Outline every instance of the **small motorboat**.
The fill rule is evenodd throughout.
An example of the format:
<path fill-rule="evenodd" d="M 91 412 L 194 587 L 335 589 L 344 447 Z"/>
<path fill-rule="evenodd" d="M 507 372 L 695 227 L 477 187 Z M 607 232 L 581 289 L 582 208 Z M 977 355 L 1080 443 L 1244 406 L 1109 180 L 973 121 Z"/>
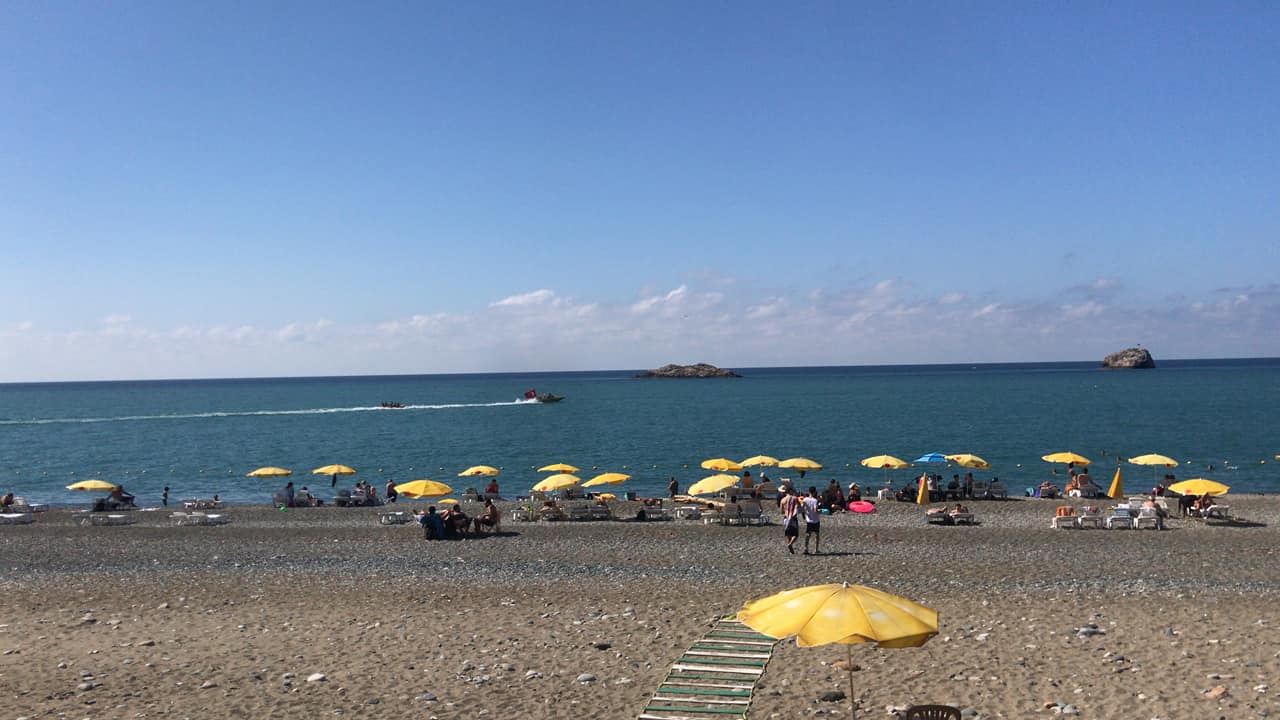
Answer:
<path fill-rule="evenodd" d="M 524 393 L 523 397 L 527 401 L 531 400 L 540 403 L 551 403 L 558 402 L 564 399 L 564 396 L 557 395 L 550 393 L 539 393 L 534 389 L 530 389 Z"/>
<path fill-rule="evenodd" d="M 402 409 L 406 407 L 404 403 L 384 401 L 379 404 L 382 409 Z"/>

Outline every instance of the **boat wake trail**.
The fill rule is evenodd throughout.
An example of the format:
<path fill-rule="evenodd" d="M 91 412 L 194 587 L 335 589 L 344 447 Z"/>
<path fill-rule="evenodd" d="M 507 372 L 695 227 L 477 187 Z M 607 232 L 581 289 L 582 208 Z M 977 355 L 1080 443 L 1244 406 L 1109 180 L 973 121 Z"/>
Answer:
<path fill-rule="evenodd" d="M 74 418 L 44 418 L 0 420 L 0 426 L 28 425 L 73 424 L 178 420 L 272 416 L 297 416 L 368 412 L 394 412 L 458 409 L 463 408 L 510 407 L 539 404 L 535 401 L 521 399 L 512 401 L 485 403 L 409 404 L 392 409 L 379 406 L 364 406 L 329 408 L 214 412 Z"/>

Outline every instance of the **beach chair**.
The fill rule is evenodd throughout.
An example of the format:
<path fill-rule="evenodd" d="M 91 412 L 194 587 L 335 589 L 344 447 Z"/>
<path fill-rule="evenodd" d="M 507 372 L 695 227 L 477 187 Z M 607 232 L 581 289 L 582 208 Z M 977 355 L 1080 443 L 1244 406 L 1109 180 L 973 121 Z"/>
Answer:
<path fill-rule="evenodd" d="M 1162 524 L 1157 509 L 1148 507 L 1139 507 L 1137 518 L 1134 518 L 1133 524 L 1135 529 L 1140 529 L 1147 525 L 1153 529 L 1160 529 Z"/>
<path fill-rule="evenodd" d="M 581 502 L 573 502 L 565 504 L 565 509 L 567 513 L 568 520 L 573 521 L 583 521 L 592 520 L 588 504 Z"/>
<path fill-rule="evenodd" d="M 44 512 L 48 510 L 48 505 L 39 503 L 30 503 L 23 497 L 15 496 L 13 503 L 10 507 L 10 512 L 17 513 L 31 513 Z"/>
<path fill-rule="evenodd" d="M 383 512 L 379 514 L 379 525 L 400 525 L 409 523 L 412 516 L 411 512 L 403 511 L 395 511 L 391 512 Z"/>
<path fill-rule="evenodd" d="M 1076 509 L 1072 506 L 1059 506 L 1055 512 L 1055 516 L 1051 523 L 1051 528 L 1055 529 L 1068 528 L 1074 528 L 1078 527 L 1076 523 Z"/>
<path fill-rule="evenodd" d="M 512 521 L 520 522 L 532 522 L 537 520 L 537 515 L 528 507 L 521 506 L 514 509 L 511 514 Z"/>
<path fill-rule="evenodd" d="M 952 706 L 942 705 L 918 705 L 908 708 L 903 716 L 903 720 L 962 720 L 963 716 L 960 709 Z"/>
<path fill-rule="evenodd" d="M 990 488 L 988 482 L 985 480 L 974 479 L 972 485 L 972 499 L 989 499 L 989 492 Z"/>
<path fill-rule="evenodd" d="M 1107 529 L 1113 529 L 1117 527 L 1124 529 L 1132 529 L 1134 526 L 1133 519 L 1128 505 L 1119 505 L 1114 507 L 1111 514 L 1105 520 L 1105 525 Z"/>
<path fill-rule="evenodd" d="M 82 526 L 114 526 L 131 525 L 137 523 L 131 515 L 117 514 L 93 513 L 86 513 L 78 519 Z"/>
<path fill-rule="evenodd" d="M 1087 526 L 1099 529 L 1103 528 L 1103 523 L 1104 519 L 1098 506 L 1085 506 L 1081 510 L 1076 519 L 1076 527 L 1083 528 Z"/>
<path fill-rule="evenodd" d="M 592 503 L 588 508 L 589 519 L 594 520 L 613 520 L 614 517 L 609 507 L 596 503 Z"/>
<path fill-rule="evenodd" d="M 967 524 L 971 525 L 975 524 L 975 518 L 972 512 L 957 512 L 953 511 L 948 513 L 954 524 Z"/>
<path fill-rule="evenodd" d="M 0 524 L 8 524 L 12 525 L 23 524 L 30 524 L 35 521 L 32 513 L 2 513 L 0 516 Z"/>
<path fill-rule="evenodd" d="M 1002 481 L 994 480 L 990 482 L 987 490 L 987 494 L 989 498 L 1003 500 L 1008 498 L 1008 492 Z"/>
<path fill-rule="evenodd" d="M 739 503 L 739 518 L 742 524 L 751 525 L 765 525 L 769 524 L 769 520 L 760 502 L 756 500 L 747 500 Z"/>

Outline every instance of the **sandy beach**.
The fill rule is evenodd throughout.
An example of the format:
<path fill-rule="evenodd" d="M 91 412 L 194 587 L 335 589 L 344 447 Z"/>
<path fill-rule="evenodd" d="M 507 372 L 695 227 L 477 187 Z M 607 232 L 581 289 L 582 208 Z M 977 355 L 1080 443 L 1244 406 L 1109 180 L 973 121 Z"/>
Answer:
<path fill-rule="evenodd" d="M 1166 531 L 1050 530 L 1055 500 L 973 502 L 979 526 L 926 526 L 919 506 L 888 502 L 874 515 L 837 515 L 825 521 L 822 556 L 786 555 L 779 526 L 725 528 L 692 521 L 647 522 L 505 523 L 502 535 L 451 542 L 425 542 L 416 526 L 380 526 L 376 509 L 230 507 L 231 526 L 171 527 L 167 511 L 137 512 L 137 525 L 81 528 L 66 509 L 41 514 L 33 525 L 0 527 L 0 585 L 6 598 L 0 624 L 0 680 L 5 718 L 217 717 L 636 718 L 675 660 L 717 619 L 752 599 L 793 587 L 837 581 L 866 584 L 938 609 L 942 632 L 922 648 L 900 651 L 853 646 L 859 717 L 890 717 L 888 709 L 929 702 L 952 704 L 982 718 L 1054 717 L 1253 718 L 1280 714 L 1280 627 L 1273 608 L 1280 595 L 1277 530 L 1280 496 L 1230 496 L 1230 506 L 1253 523 L 1227 527 L 1174 519 Z M 820 695 L 848 689 L 844 645 L 802 649 L 784 640 L 766 667 L 749 718 L 848 717 L 848 702 L 823 702 Z"/>

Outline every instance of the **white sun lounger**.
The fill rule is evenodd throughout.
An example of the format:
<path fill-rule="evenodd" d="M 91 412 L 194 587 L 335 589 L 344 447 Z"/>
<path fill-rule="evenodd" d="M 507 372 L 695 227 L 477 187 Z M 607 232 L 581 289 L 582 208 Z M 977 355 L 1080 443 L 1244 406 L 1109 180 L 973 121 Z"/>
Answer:
<path fill-rule="evenodd" d="M 29 513 L 4 513 L 0 515 L 0 524 L 29 524 L 34 522 L 34 516 Z"/>
<path fill-rule="evenodd" d="M 86 513 L 79 518 L 79 523 L 83 526 L 114 526 L 131 525 L 136 523 L 135 519 L 132 515 L 118 514 L 90 513 Z"/>

